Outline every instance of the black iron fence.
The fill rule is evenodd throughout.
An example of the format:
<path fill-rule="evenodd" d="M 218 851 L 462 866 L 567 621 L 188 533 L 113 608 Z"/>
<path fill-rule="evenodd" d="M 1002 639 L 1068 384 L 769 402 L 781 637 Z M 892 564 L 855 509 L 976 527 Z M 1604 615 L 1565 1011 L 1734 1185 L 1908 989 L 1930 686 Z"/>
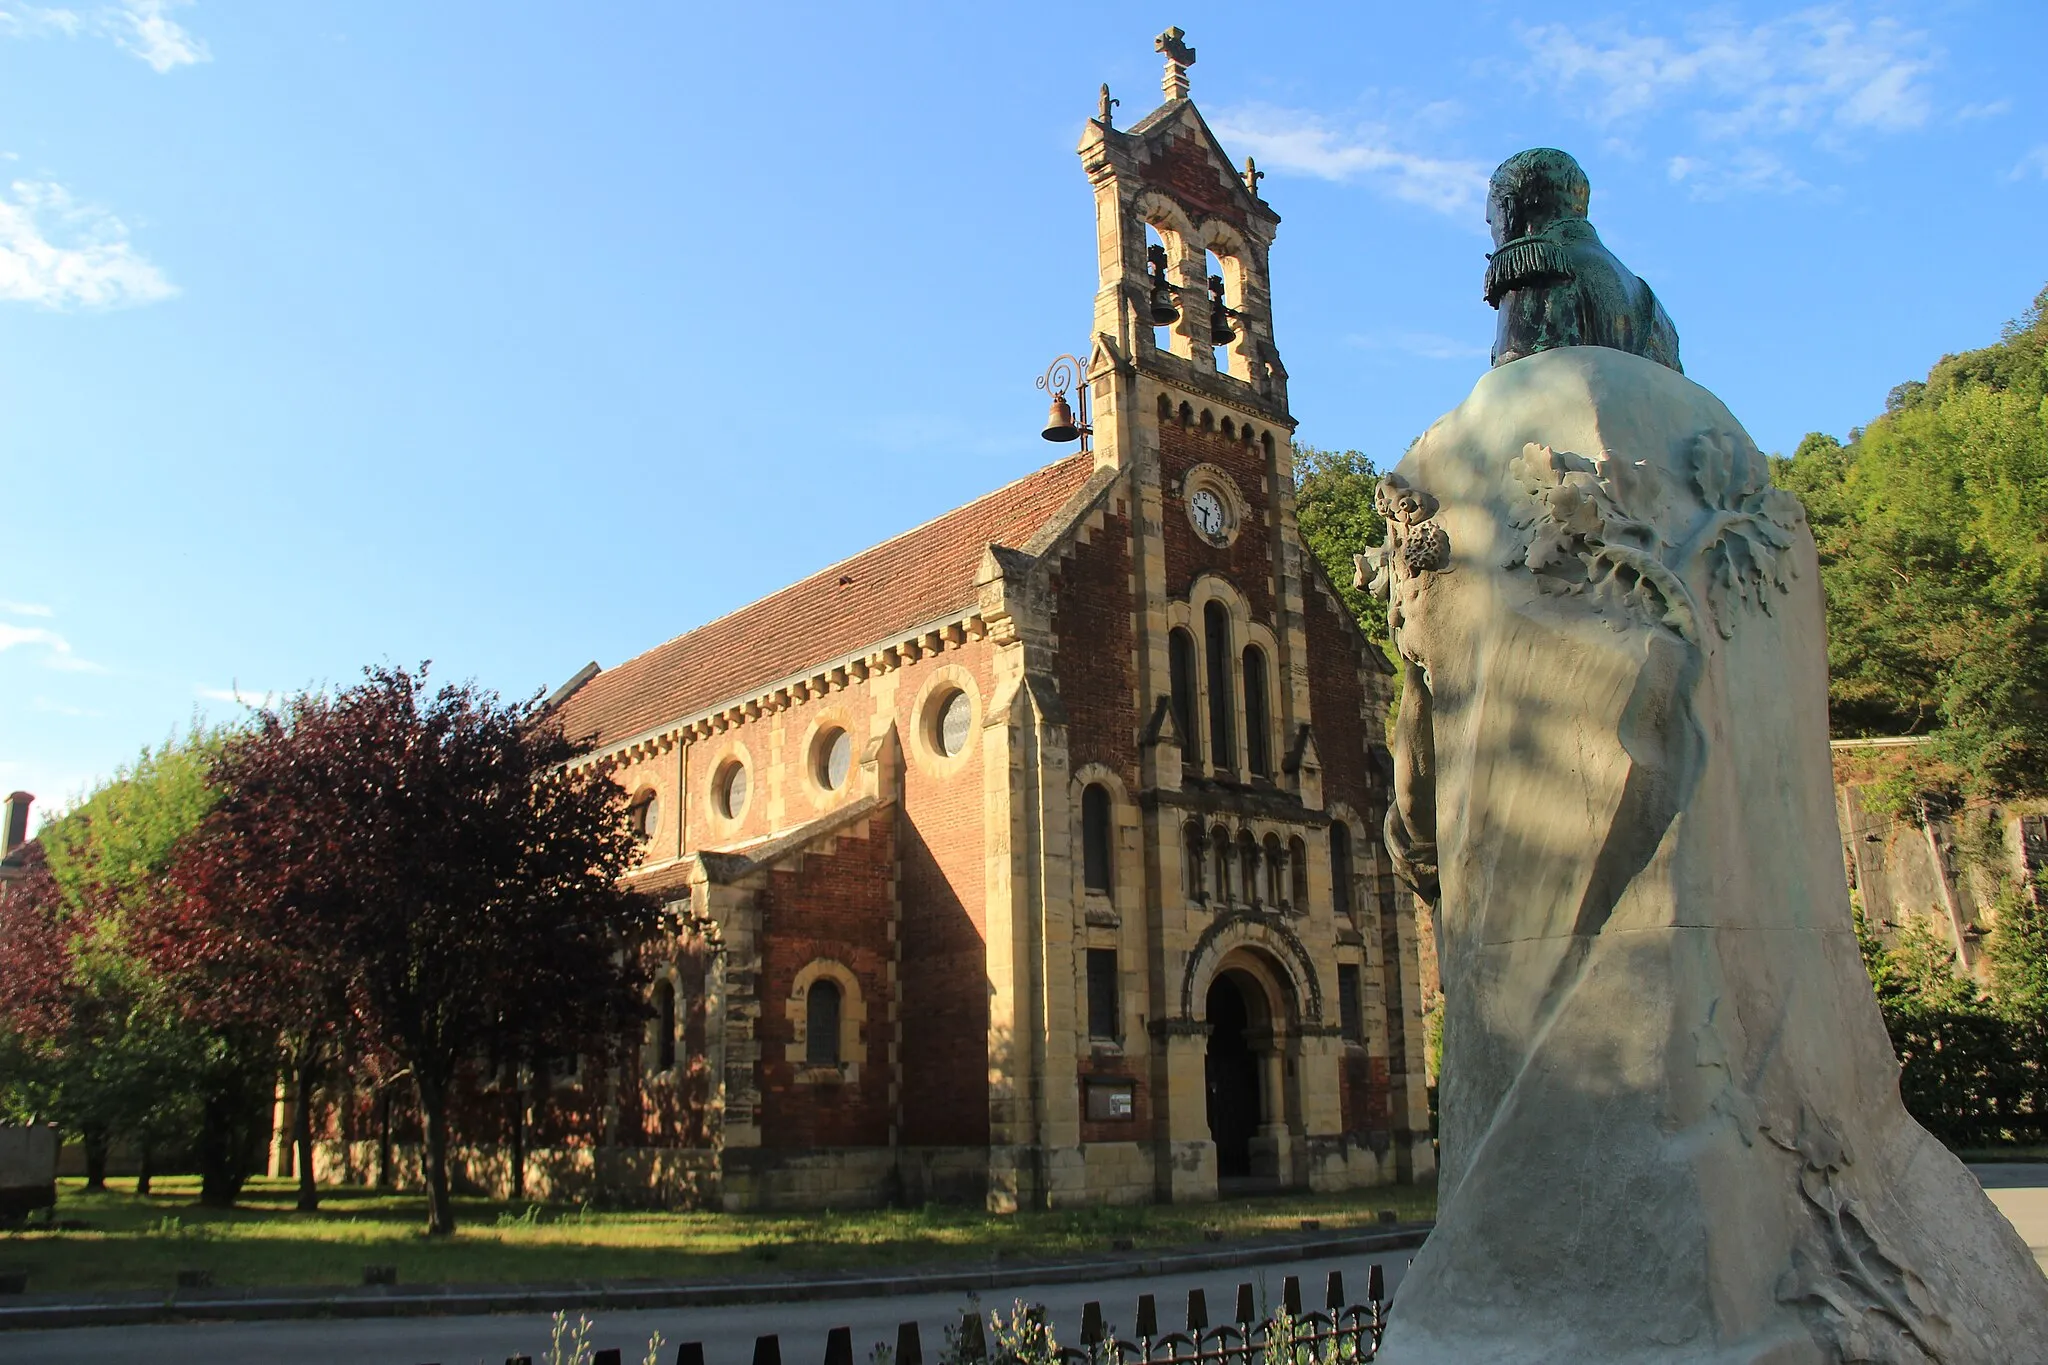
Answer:
<path fill-rule="evenodd" d="M 1377 1356 L 1390 1308 L 1381 1266 L 1372 1265 L 1363 1303 L 1348 1303 L 1341 1271 L 1329 1271 L 1321 1309 L 1305 1307 L 1299 1276 L 1286 1276 L 1278 1305 L 1261 1304 L 1252 1284 L 1240 1283 L 1227 1318 L 1214 1321 L 1203 1289 L 1188 1291 L 1183 1325 L 1175 1330 L 1164 1321 L 1155 1294 L 1139 1295 L 1127 1336 L 1115 1329 L 1098 1301 L 1084 1304 L 1077 1336 L 1062 1343 L 1044 1308 L 1020 1304 L 1008 1314 L 968 1311 L 928 1353 L 918 1322 L 901 1323 L 893 1347 L 883 1342 L 868 1357 L 872 1365 L 1262 1365 L 1282 1361 L 1338 1365 L 1370 1362 Z M 822 1365 L 856 1365 L 851 1329 L 842 1325 L 827 1332 Z M 784 1345 L 778 1333 L 757 1337 L 751 1365 L 784 1365 Z M 711 1365 L 700 1342 L 684 1342 L 675 1350 L 674 1365 Z M 621 1353 L 614 1348 L 583 1357 L 591 1365 L 623 1365 Z M 535 1365 L 530 1356 L 509 1357 L 505 1365 Z M 804 1360 L 792 1342 L 790 1365 Z"/>

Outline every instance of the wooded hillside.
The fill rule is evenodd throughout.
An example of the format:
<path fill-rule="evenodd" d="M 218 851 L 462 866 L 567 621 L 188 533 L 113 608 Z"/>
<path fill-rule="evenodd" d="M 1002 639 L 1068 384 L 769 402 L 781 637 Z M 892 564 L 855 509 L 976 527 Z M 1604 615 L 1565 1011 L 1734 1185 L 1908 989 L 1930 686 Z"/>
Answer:
<path fill-rule="evenodd" d="M 2048 289 L 1994 346 L 1943 358 L 1926 377 L 1892 389 L 1885 413 L 1844 443 L 1821 433 L 1808 435 L 1791 460 L 1776 461 L 1775 477 L 1805 501 L 1820 550 L 1829 624 L 1832 722 L 1836 737 L 1935 734 L 1934 750 L 1965 787 L 2007 794 L 2048 790 L 2048 314 Z"/>

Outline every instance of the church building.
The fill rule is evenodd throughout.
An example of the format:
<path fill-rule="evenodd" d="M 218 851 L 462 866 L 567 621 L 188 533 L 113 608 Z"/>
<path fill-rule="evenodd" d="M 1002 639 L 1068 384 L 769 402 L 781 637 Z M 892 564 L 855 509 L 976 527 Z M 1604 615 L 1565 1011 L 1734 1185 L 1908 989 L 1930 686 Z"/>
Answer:
<path fill-rule="evenodd" d="M 1113 127 L 1107 90 L 1078 147 L 1094 203 L 1101 268 L 1088 356 L 1050 374 L 1053 437 L 1081 440 L 1079 452 L 611 669 L 587 668 L 551 702 L 557 719 L 624 788 L 646 844 L 632 883 L 669 901 L 686 928 L 662 961 L 645 1038 L 609 1077 L 568 1074 L 558 1084 L 591 1087 L 588 1133 L 529 1134 L 530 1150 L 585 1148 L 551 1179 L 736 1209 L 960 1199 L 1000 1210 L 1097 1202 L 1200 1201 L 1248 1188 L 1334 1190 L 1412 1178 L 1431 1171 L 1415 912 L 1383 852 L 1389 671 L 1298 536 L 1286 372 L 1274 342 L 1267 265 L 1279 218 L 1259 194 L 1256 168 L 1236 169 L 1187 94 L 1193 51 L 1169 30 L 1164 104 L 1126 129 Z"/>

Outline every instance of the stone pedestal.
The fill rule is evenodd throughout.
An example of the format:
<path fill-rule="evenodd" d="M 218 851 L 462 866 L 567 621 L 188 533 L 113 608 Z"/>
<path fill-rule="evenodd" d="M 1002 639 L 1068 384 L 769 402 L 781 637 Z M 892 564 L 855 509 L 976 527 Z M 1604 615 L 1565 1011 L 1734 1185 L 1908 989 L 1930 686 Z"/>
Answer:
<path fill-rule="evenodd" d="M 1813 543 L 1797 501 L 1771 488 L 1762 455 L 1715 396 L 1670 369 L 1616 350 L 1567 347 L 1497 367 L 1413 448 L 1381 490 L 1391 529 L 1382 582 L 1408 673 L 1389 843 L 1406 874 L 1426 884 L 1438 873 L 1445 1014 L 1440 1221 L 1403 1284 L 1382 1358 L 1389 1365 L 1488 1362 L 1983 1362 L 2048 1359 L 2048 1280 L 1966 1170 L 1902 1110 L 1894 1060 L 1857 947 L 1842 875 L 1827 743 L 1825 626 Z"/>

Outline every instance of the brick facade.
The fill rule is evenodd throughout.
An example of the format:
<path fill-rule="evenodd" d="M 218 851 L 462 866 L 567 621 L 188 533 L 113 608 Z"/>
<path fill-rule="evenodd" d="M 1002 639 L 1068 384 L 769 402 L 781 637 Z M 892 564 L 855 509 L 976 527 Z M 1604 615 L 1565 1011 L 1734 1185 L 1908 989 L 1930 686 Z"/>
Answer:
<path fill-rule="evenodd" d="M 736 1207 L 971 1198 L 998 1209 L 1104 1201 L 1215 1199 L 1227 1178 L 1330 1190 L 1428 1171 L 1412 904 L 1395 897 L 1378 838 L 1385 805 L 1386 665 L 1320 581 L 1295 527 L 1286 375 L 1273 344 L 1265 260 L 1278 218 L 1242 181 L 1189 101 L 1177 97 L 1126 132 L 1090 122 L 1079 151 L 1095 192 L 1102 271 L 1085 382 L 1093 401 L 1093 447 L 580 684 L 557 701 L 558 720 L 651 816 L 637 884 L 664 897 L 689 926 L 660 963 L 680 1002 L 677 1064 L 662 1072 L 652 1031 L 547 1092 L 525 1121 L 528 1187 Z M 467 1165 L 476 1184 L 505 1184 L 513 1135 L 504 1097 L 480 1093 Z M 1145 253 L 1147 227 L 1162 239 L 1182 312 L 1163 347 L 1139 306 L 1156 288 Z M 1221 259 L 1232 338 L 1213 346 L 1207 253 Z M 1339 1016 L 1338 967 L 1358 970 L 1361 1008 L 1348 1033 Z M 812 990 L 840 1010 L 832 1047 L 817 1047 Z M 337 1159 L 361 1160 L 364 1114 L 356 1107 Z M 1175 632 L 1192 662 L 1175 704 Z M 843 731 L 844 774 L 825 762 Z"/>

